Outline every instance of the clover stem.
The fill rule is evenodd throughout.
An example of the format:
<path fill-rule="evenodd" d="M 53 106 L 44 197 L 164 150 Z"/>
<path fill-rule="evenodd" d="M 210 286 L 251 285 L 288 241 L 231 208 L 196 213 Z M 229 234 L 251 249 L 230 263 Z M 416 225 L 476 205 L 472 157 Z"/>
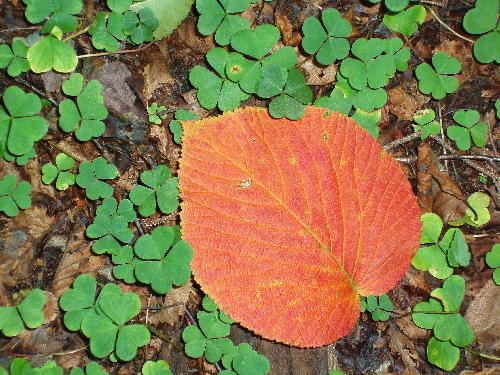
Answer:
<path fill-rule="evenodd" d="M 81 35 L 86 33 L 89 29 L 91 25 L 92 24 L 87 25 L 87 26 L 80 30 L 75 32 L 76 33 L 71 34 L 65 38 L 64 37 L 63 42 L 65 42 L 69 40 L 77 37 Z"/>
<path fill-rule="evenodd" d="M 483 353 L 469 347 L 464 347 L 465 350 L 469 351 L 469 352 L 478 356 L 484 358 L 497 362 L 500 362 L 500 357 L 494 355 Z"/>
<path fill-rule="evenodd" d="M 82 55 L 81 55 L 76 56 L 80 59 L 85 58 L 95 57 L 106 56 L 117 54 L 135 53 L 144 50 L 153 44 L 155 42 L 151 42 L 147 44 L 135 49 L 124 50 L 113 52 L 105 52 Z"/>
<path fill-rule="evenodd" d="M 442 7 L 444 6 L 444 4 L 440 2 L 438 2 L 427 0 L 419 0 L 418 2 L 422 4 L 426 4 Z"/>
<path fill-rule="evenodd" d="M 30 27 L 12 28 L 4 29 L 0 30 L 0 33 L 9 32 L 13 32 L 25 30 L 32 30 L 41 29 L 41 26 L 32 26 Z"/>
<path fill-rule="evenodd" d="M 439 18 L 439 16 L 435 13 L 433 9 L 427 6 L 425 8 L 429 11 L 438 22 L 449 31 L 456 36 L 462 39 L 471 43 L 475 43 L 473 42 L 475 41 L 462 35 L 458 33 L 449 26 L 443 21 Z"/>

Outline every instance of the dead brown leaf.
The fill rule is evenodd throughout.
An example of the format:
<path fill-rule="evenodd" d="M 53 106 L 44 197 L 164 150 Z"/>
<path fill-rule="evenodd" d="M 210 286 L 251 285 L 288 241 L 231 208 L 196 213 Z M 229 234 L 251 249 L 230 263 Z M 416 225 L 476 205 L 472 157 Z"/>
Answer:
<path fill-rule="evenodd" d="M 418 354 L 415 349 L 413 341 L 396 329 L 391 326 L 389 330 L 389 338 L 390 336 L 389 346 L 392 352 L 397 353 L 400 355 L 405 367 L 406 372 L 405 373 L 413 375 L 418 375 L 419 371 L 415 368 L 418 366 L 418 362 L 421 360 Z"/>
<path fill-rule="evenodd" d="M 294 32 L 292 24 L 286 15 L 282 11 L 280 7 L 277 7 L 274 14 L 275 22 L 276 26 L 280 29 L 283 39 L 285 45 L 287 45 L 295 47 L 299 45 L 302 39 L 300 32 Z"/>
<path fill-rule="evenodd" d="M 419 91 L 415 80 L 411 80 L 409 84 L 400 83 L 402 84 L 393 88 L 388 91 L 388 99 L 390 104 L 389 108 L 390 112 L 397 116 L 399 121 L 400 120 L 412 121 L 416 111 L 422 107 L 425 103 L 429 102 L 430 98 L 429 96 L 422 95 Z"/>
<path fill-rule="evenodd" d="M 149 321 L 154 325 L 164 324 L 165 323 L 173 326 L 179 321 L 179 317 L 183 315 L 191 293 L 193 290 L 193 286 L 191 282 L 188 283 L 178 288 L 174 288 L 171 292 L 168 293 L 158 307 L 161 309 L 156 312 L 149 312 Z"/>

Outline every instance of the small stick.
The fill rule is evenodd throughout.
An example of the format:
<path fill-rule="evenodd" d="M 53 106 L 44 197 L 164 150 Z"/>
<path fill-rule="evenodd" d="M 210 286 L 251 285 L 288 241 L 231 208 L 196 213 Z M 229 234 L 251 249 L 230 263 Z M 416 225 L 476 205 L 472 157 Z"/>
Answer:
<path fill-rule="evenodd" d="M 454 159 L 463 160 L 478 160 L 492 162 L 500 162 L 500 157 L 495 157 L 484 155 L 471 155 L 449 154 L 445 154 L 443 155 L 439 155 L 438 158 L 440 160 L 450 160 Z M 414 155 L 413 157 L 394 157 L 398 161 L 407 164 L 411 164 L 416 163 L 417 159 Z"/>
<path fill-rule="evenodd" d="M 135 49 L 124 50 L 113 52 L 106 52 L 90 54 L 83 55 L 79 55 L 77 56 L 79 59 L 84 58 L 96 57 L 113 55 L 116 54 L 121 54 L 134 53 L 139 52 L 146 49 L 151 46 L 154 42 L 150 42 L 150 43 Z"/>
<path fill-rule="evenodd" d="M 382 146 L 385 151 L 387 151 L 405 143 L 410 142 L 420 137 L 421 133 L 422 132 L 416 132 L 407 136 L 397 139 L 386 144 Z"/>
<path fill-rule="evenodd" d="M 458 33 L 449 26 L 439 18 L 439 17 L 434 11 L 432 8 L 426 6 L 425 8 L 429 11 L 440 24 L 456 36 L 462 39 L 471 43 L 474 43 L 474 40 L 468 38 Z"/>

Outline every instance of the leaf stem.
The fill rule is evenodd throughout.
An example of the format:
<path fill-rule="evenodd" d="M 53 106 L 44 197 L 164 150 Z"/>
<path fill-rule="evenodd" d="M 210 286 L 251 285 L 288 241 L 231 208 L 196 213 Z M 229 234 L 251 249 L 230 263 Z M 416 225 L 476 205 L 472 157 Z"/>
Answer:
<path fill-rule="evenodd" d="M 77 56 L 79 59 L 86 58 L 96 57 L 113 55 L 116 54 L 121 54 L 134 53 L 139 52 L 146 49 L 151 46 L 154 42 L 151 42 L 147 44 L 135 49 L 124 50 L 113 52 L 105 52 L 82 55 Z"/>
<path fill-rule="evenodd" d="M 469 352 L 478 356 L 484 358 L 497 362 L 500 362 L 500 357 L 491 354 L 483 353 L 469 347 L 464 347 L 465 350 L 469 351 Z"/>
<path fill-rule="evenodd" d="M 63 42 L 65 42 L 69 40 L 77 37 L 87 32 L 91 25 L 91 24 L 88 25 L 81 30 L 74 32 L 76 33 L 71 34 L 65 38 L 64 37 Z"/>
<path fill-rule="evenodd" d="M 471 43 L 474 43 L 475 41 L 460 34 L 454 30 L 443 21 L 439 18 L 439 16 L 435 13 L 433 9 L 427 6 L 424 7 L 433 15 L 433 16 L 440 24 L 453 34 L 458 37 L 462 39 Z"/>

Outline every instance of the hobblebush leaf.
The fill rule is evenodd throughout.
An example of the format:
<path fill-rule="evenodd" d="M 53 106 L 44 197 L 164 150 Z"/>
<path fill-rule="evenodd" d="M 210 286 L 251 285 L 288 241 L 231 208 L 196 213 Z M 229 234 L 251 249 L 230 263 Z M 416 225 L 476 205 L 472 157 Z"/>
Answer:
<path fill-rule="evenodd" d="M 193 247 L 194 255 L 192 266 L 195 279 L 223 310 L 243 325 L 268 338 L 300 346 L 317 346 L 327 344 L 346 334 L 355 323 L 359 314 L 358 293 L 380 295 L 395 285 L 405 272 L 418 245 L 420 233 L 419 209 L 406 177 L 399 164 L 385 153 L 369 134 L 351 120 L 340 114 L 314 107 L 307 107 L 303 118 L 295 122 L 271 119 L 264 109 L 247 108 L 212 119 L 188 122 L 184 126 L 183 153 L 179 171 L 183 236 Z M 315 173 L 303 173 L 307 166 L 312 165 Z M 243 273 L 259 275 L 251 279 L 241 277 Z M 216 244 L 208 238 L 215 237 L 221 241 Z M 289 316 L 295 316 L 292 330 Z M 327 320 L 321 311 L 329 311 Z M 306 289 L 297 286 L 305 284 L 311 286 Z"/>

